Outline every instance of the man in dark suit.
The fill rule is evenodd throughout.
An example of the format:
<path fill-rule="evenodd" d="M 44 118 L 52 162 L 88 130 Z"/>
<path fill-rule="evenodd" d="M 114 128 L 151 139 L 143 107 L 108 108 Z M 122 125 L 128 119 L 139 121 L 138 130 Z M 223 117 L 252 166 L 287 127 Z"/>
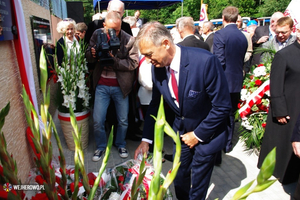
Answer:
<path fill-rule="evenodd" d="M 181 17 L 176 20 L 176 26 L 178 31 L 180 35 L 183 40 L 177 44 L 179 45 L 191 47 L 196 47 L 205 49 L 209 51 L 210 51 L 208 44 L 207 44 L 199 39 L 194 35 L 195 29 L 194 22 L 193 18 L 189 17 Z"/>
<path fill-rule="evenodd" d="M 194 24 L 194 20 L 190 17 L 181 17 L 176 20 L 176 26 L 178 31 L 180 35 L 183 40 L 176 44 L 183 46 L 201 48 L 209 51 L 209 47 L 206 43 L 199 39 L 198 40 L 194 34 L 195 27 Z M 167 154 L 163 156 L 166 160 L 173 161 L 173 155 Z"/>
<path fill-rule="evenodd" d="M 141 153 L 146 153 L 149 149 L 149 143 L 152 143 L 154 136 L 154 120 L 151 115 L 156 116 L 160 100 L 160 96 L 163 95 L 165 101 L 174 112 L 176 116 L 173 125 L 174 132 L 179 132 L 182 142 L 181 159 L 180 157 L 181 164 L 174 182 L 177 200 L 203 200 L 205 199 L 213 168 L 216 153 L 225 147 L 227 138 L 226 125 L 226 120 L 231 108 L 229 92 L 225 76 L 219 61 L 214 55 L 207 51 L 199 48 L 184 47 L 175 45 L 169 31 L 161 24 L 157 22 L 151 22 L 144 25 L 136 38 L 136 42 L 140 50 L 141 54 L 145 55 L 146 61 L 152 63 L 153 96 L 146 115 L 142 141 L 135 153 L 135 158 Z"/>
<path fill-rule="evenodd" d="M 277 20 L 282 17 L 284 17 L 283 13 L 279 12 L 275 12 L 271 17 L 269 26 L 258 26 L 256 29 L 254 34 L 252 38 L 253 47 L 254 51 L 256 49 L 254 48 L 261 47 L 262 44 L 268 41 L 270 41 L 274 38 L 276 34 L 275 33 Z M 261 54 L 259 53 L 257 53 L 253 55 L 252 62 L 251 64 L 253 65 L 260 64 L 260 60 Z"/>
<path fill-rule="evenodd" d="M 206 36 L 205 43 L 207 43 L 210 49 L 210 52 L 214 53 L 213 52 L 213 45 L 214 31 L 213 33 L 214 29 L 214 26 L 212 22 L 210 21 L 205 21 L 203 24 L 203 34 L 207 35 Z"/>
<path fill-rule="evenodd" d="M 223 10 L 222 15 L 223 22 L 224 28 L 216 32 L 214 36 L 213 51 L 220 61 L 225 73 L 227 80 L 229 88 L 231 99 L 232 109 L 230 115 L 230 122 L 228 125 L 229 136 L 225 151 L 229 153 L 232 149 L 232 145 L 231 141 L 234 130 L 234 114 L 237 109 L 237 107 L 240 97 L 240 92 L 242 87 L 243 79 L 243 72 L 244 58 L 248 47 L 248 43 L 246 38 L 242 32 L 237 28 L 236 23 L 238 16 L 238 9 L 232 6 L 228 6 Z"/>

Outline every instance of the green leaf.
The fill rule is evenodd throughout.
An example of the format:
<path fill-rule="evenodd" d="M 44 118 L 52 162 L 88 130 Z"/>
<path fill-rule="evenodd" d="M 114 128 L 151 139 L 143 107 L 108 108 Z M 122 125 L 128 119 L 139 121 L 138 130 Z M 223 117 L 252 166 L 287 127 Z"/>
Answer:
<path fill-rule="evenodd" d="M 260 192 L 266 189 L 272 185 L 273 183 L 277 181 L 277 179 L 273 180 L 267 180 L 261 184 L 258 184 L 253 190 L 253 192 Z"/>
<path fill-rule="evenodd" d="M 233 200 L 241 199 L 240 198 L 241 196 L 247 192 L 247 191 L 251 186 L 255 180 L 254 180 L 250 182 L 243 187 L 238 190 L 234 195 L 232 199 Z"/>
<path fill-rule="evenodd" d="M 135 177 L 132 184 L 131 193 L 131 197 L 134 197 L 137 192 L 136 191 L 138 186 L 137 185 L 136 181 L 136 177 Z M 132 198 L 132 200 L 135 200 L 135 198 Z"/>
<path fill-rule="evenodd" d="M 27 112 L 30 113 L 31 112 L 30 103 L 31 103 L 28 96 L 25 88 L 23 84 L 22 95 L 24 104 Z"/>
<path fill-rule="evenodd" d="M 137 187 L 141 184 L 143 180 L 146 173 L 146 170 L 144 170 L 146 157 L 146 153 L 145 153 L 141 162 L 140 167 L 139 174 L 140 174 L 137 181 Z"/>
<path fill-rule="evenodd" d="M 262 184 L 271 177 L 275 168 L 276 160 L 276 147 L 274 147 L 272 151 L 268 154 L 264 160 L 262 165 L 260 169 L 260 171 L 257 177 L 258 186 Z"/>
<path fill-rule="evenodd" d="M 181 140 L 179 134 L 179 133 L 178 131 L 175 139 L 173 139 L 176 145 L 176 150 L 173 162 L 173 169 L 174 169 L 176 164 L 180 162 L 181 152 Z"/>
<path fill-rule="evenodd" d="M 1 109 L 0 114 L 0 130 L 1 130 L 3 126 L 5 121 L 5 117 L 8 115 L 10 108 L 10 103 L 9 101 L 5 107 Z"/>
<path fill-rule="evenodd" d="M 167 174 L 163 184 L 161 188 L 164 188 L 166 190 L 171 184 L 174 180 L 177 174 L 179 168 L 181 164 L 180 161 L 179 163 L 175 163 L 177 164 L 173 167 L 172 172 L 170 169 L 168 173 L 169 174 Z"/>
<path fill-rule="evenodd" d="M 19 195 L 15 195 L 12 191 L 10 191 L 7 196 L 7 199 L 14 200 L 21 200 L 21 197 Z"/>
<path fill-rule="evenodd" d="M 90 194 L 88 198 L 88 200 L 92 200 L 94 197 L 96 191 L 100 182 L 101 178 L 102 175 L 106 167 L 112 145 L 113 139 L 113 130 L 114 128 L 113 125 L 109 136 L 108 143 L 106 149 L 105 155 L 103 159 L 102 164 L 99 170 L 99 173 L 97 177 L 91 190 Z"/>
<path fill-rule="evenodd" d="M 164 138 L 164 131 L 165 119 L 165 115 L 163 103 L 163 96 L 161 96 L 161 100 L 160 103 L 156 120 L 155 127 L 154 145 L 154 149 L 155 148 L 160 152 L 162 151 Z M 159 162 L 161 162 L 160 160 Z"/>
<path fill-rule="evenodd" d="M 50 85 L 47 90 L 47 92 L 44 100 L 44 104 L 48 109 L 50 105 Z"/>

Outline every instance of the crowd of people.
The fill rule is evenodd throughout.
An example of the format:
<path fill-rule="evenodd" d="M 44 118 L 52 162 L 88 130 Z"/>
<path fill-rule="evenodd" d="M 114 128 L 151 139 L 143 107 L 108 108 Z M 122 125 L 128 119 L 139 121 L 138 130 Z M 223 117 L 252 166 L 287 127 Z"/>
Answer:
<path fill-rule="evenodd" d="M 93 111 L 94 135 L 96 147 L 92 161 L 99 161 L 104 153 L 107 143 L 107 123 L 116 125 L 114 145 L 118 148 L 119 155 L 123 158 L 129 157 L 126 147 L 126 138 L 136 139 L 141 141 L 134 154 L 135 159 L 140 153 L 149 153 L 154 140 L 154 120 L 151 115 L 156 116 L 161 95 L 163 95 L 168 121 L 180 135 L 182 141 L 181 164 L 174 182 L 177 199 L 205 199 L 213 167 L 222 163 L 222 151 L 229 152 L 233 149 L 232 140 L 235 124 L 234 114 L 237 110 L 244 77 L 252 65 L 258 64 L 271 58 L 268 54 L 253 54 L 257 47 L 271 48 L 278 52 L 274 58 L 270 78 L 271 101 L 266 130 L 258 163 L 259 168 L 268 153 L 276 146 L 277 150 L 276 165 L 274 175 L 281 183 L 286 184 L 298 180 L 300 169 L 300 93 L 298 85 L 300 69 L 298 63 L 300 52 L 300 25 L 297 26 L 296 35 L 292 34 L 293 20 L 279 12 L 272 14 L 270 26 L 259 26 L 254 19 L 244 25 L 237 7 L 229 6 L 222 11 L 223 27 L 217 31 L 211 21 L 204 22 L 201 28 L 195 26 L 192 17 L 181 17 L 176 20 L 176 27 L 170 30 L 158 22 L 146 22 L 140 18 L 140 11 L 136 11 L 134 15 L 123 18 L 125 7 L 121 0 L 110 0 L 106 13 L 96 15 L 88 26 L 68 18 L 61 21 L 56 30 L 64 35 L 57 43 L 57 59 L 60 64 L 65 54 L 60 47 L 78 48 L 81 41 L 88 45 L 86 56 L 92 77 L 90 82 L 91 92 L 94 99 Z M 300 182 L 294 199 L 299 199 Z M 167 155 L 166 159 L 172 160 L 172 155 Z M 143 121 L 143 126 L 139 125 Z"/>

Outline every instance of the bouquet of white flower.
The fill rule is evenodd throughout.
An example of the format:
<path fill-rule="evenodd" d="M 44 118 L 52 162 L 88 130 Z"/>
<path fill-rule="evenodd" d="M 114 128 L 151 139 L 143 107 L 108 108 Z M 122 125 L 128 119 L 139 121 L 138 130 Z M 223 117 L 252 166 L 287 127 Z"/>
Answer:
<path fill-rule="evenodd" d="M 86 46 L 83 44 L 81 44 L 79 50 L 75 45 L 75 41 L 74 44 L 70 50 L 63 46 L 62 47 L 64 51 L 64 57 L 60 67 L 56 61 L 55 65 L 55 69 L 57 74 L 59 85 L 57 97 L 58 111 L 65 113 L 69 113 L 69 105 L 71 105 L 75 112 L 81 112 L 88 109 L 89 105 L 89 101 L 91 97 L 89 93 L 89 90 L 86 84 L 87 82 L 88 69 L 86 64 L 85 53 Z M 68 57 L 68 50 L 70 55 Z"/>

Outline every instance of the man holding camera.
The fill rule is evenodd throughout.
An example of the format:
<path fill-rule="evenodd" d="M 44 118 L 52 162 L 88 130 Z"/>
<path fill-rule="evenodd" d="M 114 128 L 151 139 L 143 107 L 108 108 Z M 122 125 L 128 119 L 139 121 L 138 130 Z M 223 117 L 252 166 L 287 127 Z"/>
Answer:
<path fill-rule="evenodd" d="M 138 50 L 136 46 L 134 46 L 134 38 L 122 30 L 121 29 L 121 15 L 117 12 L 109 12 L 107 15 L 103 24 L 105 28 L 98 29 L 94 32 L 90 40 L 89 46 L 86 52 L 87 60 L 92 63 L 96 61 L 93 77 L 93 84 L 95 92 L 94 110 L 93 114 L 94 126 L 94 132 L 96 144 L 96 150 L 92 160 L 95 161 L 99 161 L 104 153 L 107 145 L 107 139 L 105 129 L 105 124 L 107 109 L 111 99 L 114 101 L 118 123 L 115 144 L 118 149 L 120 157 L 125 158 L 128 156 L 125 139 L 128 126 L 128 112 L 129 110 L 128 95 L 132 89 L 134 78 L 134 71 L 138 66 L 139 59 L 138 54 Z"/>

